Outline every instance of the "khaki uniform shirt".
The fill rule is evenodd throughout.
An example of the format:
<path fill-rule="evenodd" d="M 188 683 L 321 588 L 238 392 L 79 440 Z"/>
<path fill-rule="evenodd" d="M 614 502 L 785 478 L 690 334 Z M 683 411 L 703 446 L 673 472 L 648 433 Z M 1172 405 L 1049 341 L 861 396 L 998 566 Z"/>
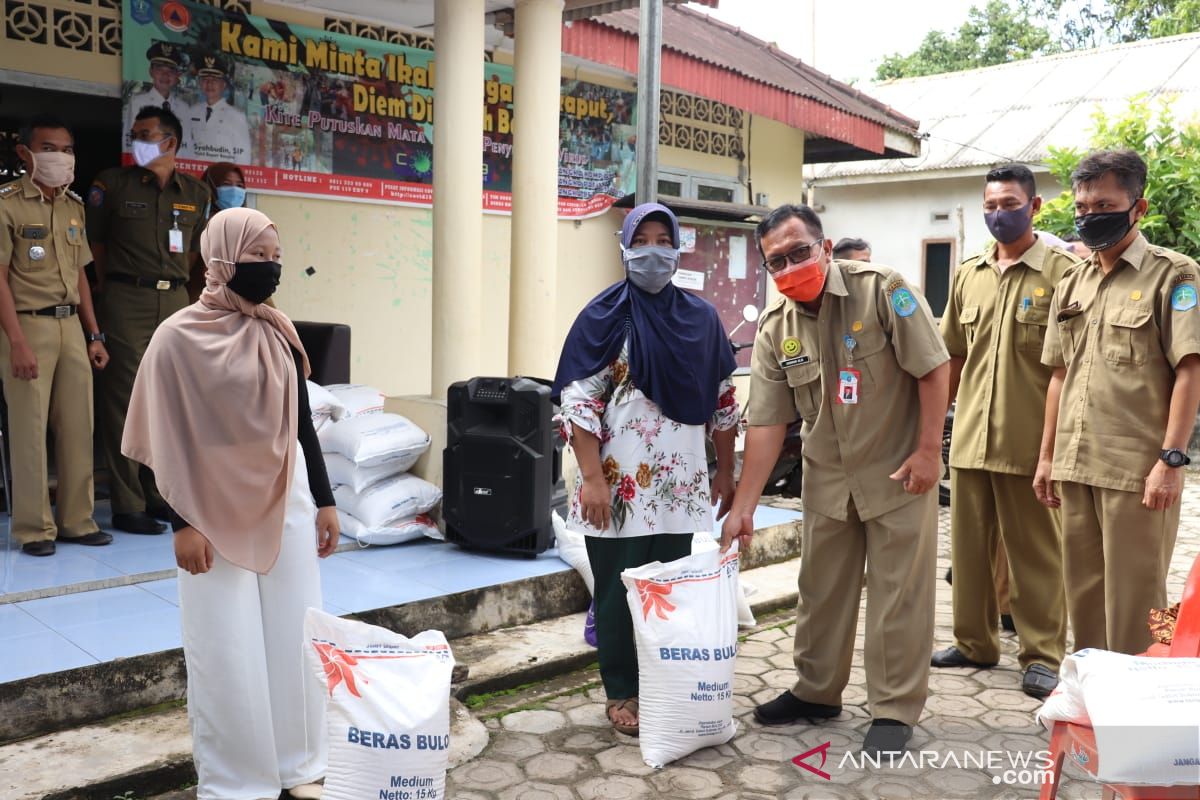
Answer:
<path fill-rule="evenodd" d="M 951 467 L 1032 476 L 1036 471 L 1048 383 L 1053 370 L 1040 362 L 1054 290 L 1067 270 L 1079 261 L 1067 252 L 1038 240 L 1001 274 L 995 244 L 985 253 L 967 260 L 959 267 L 942 322 L 942 334 L 950 356 L 965 359 L 959 384 L 950 459 Z"/>
<path fill-rule="evenodd" d="M 79 301 L 79 272 L 91 259 L 84 227 L 84 207 L 80 198 L 68 189 L 57 192 L 52 200 L 44 199 L 39 188 L 26 176 L 0 187 L 0 263 L 9 266 L 8 281 L 17 311 L 33 311 L 59 305 L 77 305 Z"/>
<path fill-rule="evenodd" d="M 103 243 L 107 246 L 105 272 L 155 280 L 166 279 L 185 280 L 189 278 L 188 252 L 199 251 L 199 238 L 204 226 L 210 201 L 208 188 L 199 180 L 176 170 L 163 189 L 159 188 L 157 177 L 149 170 L 133 166 L 103 170 L 94 180 L 87 197 L 87 232 L 92 241 Z M 169 232 L 177 224 L 182 233 L 182 252 L 172 253 L 169 248 Z"/>
<path fill-rule="evenodd" d="M 1104 274 L 1095 255 L 1066 273 L 1050 305 L 1051 320 L 1042 357 L 1043 364 L 1066 369 L 1058 417 L 1052 478 L 1130 492 L 1143 492 L 1144 480 L 1158 460 L 1167 423 L 1176 366 L 1187 354 L 1200 354 L 1200 310 L 1197 306 L 1197 264 L 1185 255 L 1150 245 L 1139 232 L 1108 275 Z"/>
<path fill-rule="evenodd" d="M 830 266 L 819 313 L 813 314 L 791 299 L 782 298 L 764 312 L 755 341 L 747 416 L 749 424 L 761 426 L 792 423 L 798 415 L 803 418 L 804 456 L 803 492 L 807 509 L 834 519 L 846 521 L 851 498 L 860 519 L 873 519 L 917 498 L 904 492 L 902 483 L 888 478 L 917 447 L 920 409 L 917 380 L 949 359 L 925 299 L 891 269 L 882 265 L 834 260 Z M 839 404 L 839 371 L 849 368 L 860 372 L 857 404 Z"/>

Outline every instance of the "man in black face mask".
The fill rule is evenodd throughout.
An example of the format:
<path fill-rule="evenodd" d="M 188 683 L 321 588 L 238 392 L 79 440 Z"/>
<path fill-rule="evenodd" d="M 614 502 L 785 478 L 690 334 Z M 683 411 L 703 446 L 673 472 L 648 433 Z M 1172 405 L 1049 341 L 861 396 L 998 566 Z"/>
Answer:
<path fill-rule="evenodd" d="M 1093 256 L 1067 273 L 1053 296 L 1042 361 L 1055 369 L 1048 388 L 1043 437 L 1033 489 L 1046 506 L 1061 508 L 1067 605 L 1077 650 L 1092 647 L 1133 654 L 1144 651 L 1151 642 L 1147 621 L 1148 610 L 1166 605 L 1165 580 L 1178 529 L 1185 453 L 1200 402 L 1200 313 L 1197 290 L 1198 265 L 1186 256 L 1149 244 L 1137 229 L 1138 221 L 1147 214 L 1145 162 L 1134 151 L 1097 151 L 1083 160 L 1072 175 L 1077 231 Z"/>

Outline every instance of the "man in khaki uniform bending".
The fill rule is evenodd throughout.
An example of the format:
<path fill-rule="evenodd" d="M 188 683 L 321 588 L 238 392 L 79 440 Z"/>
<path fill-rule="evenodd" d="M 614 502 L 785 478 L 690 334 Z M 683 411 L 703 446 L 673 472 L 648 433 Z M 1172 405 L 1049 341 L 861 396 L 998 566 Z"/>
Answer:
<path fill-rule="evenodd" d="M 852 660 L 864 565 L 867 569 L 866 667 L 872 724 L 862 748 L 872 754 L 903 751 L 926 700 L 933 632 L 936 543 L 936 485 L 941 470 L 940 447 L 947 402 L 948 355 L 925 300 L 894 271 L 885 266 L 833 260 L 818 216 L 807 206 L 784 205 L 759 224 L 755 235 L 766 267 L 784 297 L 765 310 L 755 342 L 748 413 L 749 426 L 741 482 L 721 536 L 724 547 L 735 537 L 746 543 L 753 532 L 753 513 L 779 453 L 787 426 L 798 416 L 803 417 L 805 512 L 794 657 L 799 676 L 795 687 L 756 709 L 755 717 L 765 725 L 787 725 L 801 718 L 826 718 L 838 715 Z"/>
<path fill-rule="evenodd" d="M 48 557 L 56 551 L 55 540 L 93 546 L 109 545 L 113 537 L 100 531 L 93 517 L 92 365 L 102 369 L 109 359 L 93 312 L 89 286 L 82 268 L 91 260 L 84 229 L 84 208 L 80 198 L 68 189 L 74 177 L 74 143 L 70 131 L 57 119 L 41 116 L 22 129 L 17 150 L 28 172 L 20 179 L 0 187 L 0 351 L 0 374 L 7 403 L 12 465 L 11 531 L 25 554 Z M 54 430 L 58 484 L 56 514 L 52 514 L 49 498 L 46 428 Z"/>
<path fill-rule="evenodd" d="M 1076 226 L 1092 257 L 1069 271 L 1053 296 L 1042 361 L 1055 369 L 1047 393 L 1043 439 L 1035 481 L 1038 498 L 1051 507 L 1061 507 L 1067 604 L 1077 649 L 1100 648 L 1131 654 L 1144 651 L 1151 642 L 1147 619 L 1150 609 L 1167 605 L 1165 580 L 1177 533 L 1186 450 L 1200 401 L 1200 314 L 1196 263 L 1186 256 L 1149 244 L 1138 229 L 1138 222 L 1147 212 L 1145 163 L 1136 153 L 1127 150 L 1093 152 L 1072 173 Z"/>
<path fill-rule="evenodd" d="M 993 588 L 999 547 L 1008 554 L 1004 578 L 1011 576 L 1011 609 L 1020 641 L 1019 662 L 1024 672 L 1021 688 L 1032 697 L 1045 698 L 1054 689 L 1065 646 L 1066 618 L 1058 512 L 1041 505 L 1030 487 L 1036 469 L 1046 391 L 1052 371 L 1040 361 L 1054 289 L 1077 260 L 1065 251 L 1044 242 L 1031 228 L 1041 203 L 1031 170 L 1019 164 L 1009 164 L 992 169 L 985 178 L 984 217 L 995 241 L 985 253 L 967 260 L 958 269 L 941 326 L 950 357 L 950 394 L 958 400 L 950 454 L 954 645 L 932 654 L 933 667 L 992 667 L 999 661 L 998 604 Z"/>

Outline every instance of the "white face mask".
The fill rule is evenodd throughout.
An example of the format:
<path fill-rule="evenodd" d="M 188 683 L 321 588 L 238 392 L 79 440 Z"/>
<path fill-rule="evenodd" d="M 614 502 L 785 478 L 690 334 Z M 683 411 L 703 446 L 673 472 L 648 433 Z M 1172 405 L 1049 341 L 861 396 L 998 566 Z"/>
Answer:
<path fill-rule="evenodd" d="M 138 140 L 132 141 L 132 153 L 135 163 L 141 167 L 146 167 L 152 162 L 163 155 L 161 148 L 162 142 L 150 142 Z"/>
<path fill-rule="evenodd" d="M 71 153 L 59 152 L 31 152 L 33 167 L 30 177 L 34 181 L 44 186 L 57 188 L 71 184 L 74 179 L 75 156 Z"/>

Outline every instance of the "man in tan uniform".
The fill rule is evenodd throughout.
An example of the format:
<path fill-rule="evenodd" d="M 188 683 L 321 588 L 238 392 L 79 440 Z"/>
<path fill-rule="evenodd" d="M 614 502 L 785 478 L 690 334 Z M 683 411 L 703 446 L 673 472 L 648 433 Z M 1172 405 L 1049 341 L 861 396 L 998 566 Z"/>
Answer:
<path fill-rule="evenodd" d="M 933 654 L 933 667 L 992 667 L 999 661 L 997 592 L 993 588 L 1000 546 L 1008 555 L 1005 578 L 1011 577 L 1011 609 L 1020 641 L 1019 662 L 1023 670 L 1022 689 L 1031 696 L 1044 699 L 1054 689 L 1065 647 L 1066 617 L 1058 514 L 1039 503 L 1031 488 L 1040 437 L 1040 419 L 1052 370 L 1040 363 L 1050 304 L 1057 284 L 1077 259 L 1034 234 L 1031 222 L 1041 206 L 1032 172 L 1019 163 L 993 168 L 985 177 L 984 220 L 996 240 L 985 253 L 967 260 L 958 268 L 941 327 L 950 358 L 950 392 L 958 398 L 950 455 L 954 644 Z"/>
<path fill-rule="evenodd" d="M 100 440 L 110 472 L 113 528 L 134 534 L 159 534 L 166 528 L 153 517 L 165 518 L 166 508 L 148 471 L 120 453 L 125 417 L 138 365 L 158 324 L 188 304 L 187 284 L 207 214 L 210 193 L 202 181 L 175 170 L 175 155 L 181 135 L 180 121 L 168 110 L 150 105 L 138 112 L 131 133 L 136 166 L 103 170 L 94 180 L 88 192 L 87 227 L 101 289 L 97 308 L 108 339 L 112 362 L 99 383 Z"/>
<path fill-rule="evenodd" d="M 1053 508 L 1061 505 L 1067 602 L 1076 650 L 1096 647 L 1134 655 L 1149 647 L 1148 611 L 1167 605 L 1165 580 L 1177 533 L 1186 450 L 1200 401 L 1200 317 L 1197 264 L 1186 256 L 1149 244 L 1138 229 L 1138 221 L 1147 213 L 1145 164 L 1139 155 L 1127 150 L 1095 152 L 1083 160 L 1072 175 L 1077 230 L 1093 255 L 1067 273 L 1053 296 L 1042 361 L 1055 369 L 1047 393 L 1044 433 L 1034 485 L 1039 499 Z"/>
<path fill-rule="evenodd" d="M 93 518 L 92 397 L 92 364 L 102 370 L 109 361 L 91 304 L 90 290 L 83 269 L 90 259 L 85 233 L 83 203 L 68 188 L 74 177 L 74 148 L 72 135 L 60 120 L 41 116 L 22 129 L 17 151 L 27 170 L 23 177 L 0 188 L 0 371 L 7 405 L 12 465 L 11 531 L 27 555 L 48 556 L 56 552 L 55 539 L 92 546 L 108 545 L 113 537 L 100 531 Z M 58 486 L 55 514 L 50 511 L 46 441 L 48 426 L 54 430 Z"/>
<path fill-rule="evenodd" d="M 867 566 L 866 668 L 872 724 L 862 748 L 869 754 L 903 751 L 926 700 L 933 633 L 936 547 L 936 486 L 941 470 L 941 438 L 947 404 L 948 355 L 925 300 L 894 271 L 885 266 L 833 260 L 818 216 L 807 206 L 784 205 L 771 213 L 755 231 L 764 264 L 784 297 L 765 310 L 755 342 L 748 412 L 749 425 L 741 481 L 721 538 L 725 547 L 736 537 L 745 543 L 753 533 L 753 513 L 780 449 L 788 424 L 802 416 L 805 512 L 794 657 L 799 677 L 793 689 L 756 709 L 755 716 L 764 725 L 787 725 L 801 718 L 828 718 L 840 714 L 842 693 L 849 678 L 865 562 Z"/>

